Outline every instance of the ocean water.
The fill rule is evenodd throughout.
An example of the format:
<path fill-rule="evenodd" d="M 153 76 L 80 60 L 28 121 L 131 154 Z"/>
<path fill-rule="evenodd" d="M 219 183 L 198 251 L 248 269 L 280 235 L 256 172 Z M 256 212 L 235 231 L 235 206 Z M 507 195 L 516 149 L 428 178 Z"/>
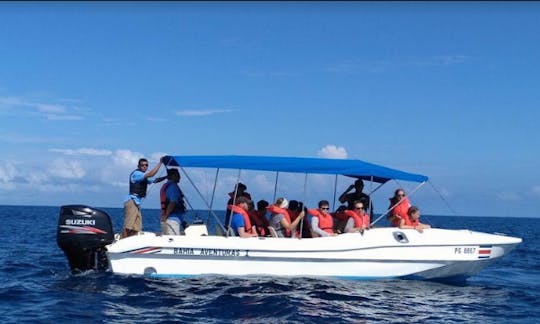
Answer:
<path fill-rule="evenodd" d="M 67 261 L 55 242 L 59 207 L 0 206 L 3 233 L 0 254 L 0 323 L 38 322 L 43 323 L 79 322 L 84 323 L 157 323 L 166 322 L 229 323 L 323 323 L 335 322 L 354 323 L 540 323 L 540 260 L 537 234 L 540 229 L 540 219 L 524 218 L 422 216 L 423 220 L 436 227 L 503 233 L 523 238 L 524 242 L 507 256 L 463 283 L 456 284 L 409 280 L 356 281 L 298 277 L 247 277 L 205 276 L 181 279 L 160 279 L 91 272 L 75 276 L 71 275 Z M 143 210 L 144 230 L 159 231 L 158 210 Z M 117 232 L 122 222 L 122 209 L 102 208 L 110 214 Z M 208 214 L 200 211 L 197 216 L 206 220 Z"/>

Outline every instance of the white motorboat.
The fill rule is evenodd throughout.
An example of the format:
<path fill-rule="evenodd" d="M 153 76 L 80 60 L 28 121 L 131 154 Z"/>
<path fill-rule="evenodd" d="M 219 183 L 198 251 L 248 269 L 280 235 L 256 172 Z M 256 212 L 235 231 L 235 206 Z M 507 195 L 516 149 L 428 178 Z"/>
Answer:
<path fill-rule="evenodd" d="M 295 276 L 318 276 L 361 279 L 398 278 L 441 279 L 460 279 L 477 274 L 480 270 L 507 254 L 521 242 L 521 238 L 464 230 L 454 230 L 431 228 L 419 232 L 413 229 L 401 229 L 393 227 L 376 227 L 361 233 L 347 233 L 329 237 L 309 238 L 290 238 L 262 237 L 242 238 L 229 235 L 210 235 L 205 224 L 192 224 L 186 230 L 184 235 L 174 236 L 145 232 L 123 239 L 115 239 L 109 215 L 103 211 L 83 205 L 61 206 L 58 233 L 58 243 L 68 258 L 73 273 L 89 269 L 110 270 L 115 273 L 145 275 L 160 277 L 191 276 L 210 274 L 242 276 L 251 275 Z M 384 167 L 356 160 L 237 156 L 175 156 L 166 158 L 168 167 L 186 167 L 223 168 L 343 175 L 367 180 L 383 184 L 392 178 L 422 183 L 427 181 L 427 177 Z"/>

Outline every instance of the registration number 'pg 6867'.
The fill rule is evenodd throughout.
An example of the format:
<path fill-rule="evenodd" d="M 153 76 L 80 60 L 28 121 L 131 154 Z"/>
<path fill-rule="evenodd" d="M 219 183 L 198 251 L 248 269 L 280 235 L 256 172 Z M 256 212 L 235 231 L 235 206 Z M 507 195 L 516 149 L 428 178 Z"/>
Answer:
<path fill-rule="evenodd" d="M 454 254 L 475 254 L 476 252 L 476 248 L 474 247 L 455 247 L 454 250 Z"/>

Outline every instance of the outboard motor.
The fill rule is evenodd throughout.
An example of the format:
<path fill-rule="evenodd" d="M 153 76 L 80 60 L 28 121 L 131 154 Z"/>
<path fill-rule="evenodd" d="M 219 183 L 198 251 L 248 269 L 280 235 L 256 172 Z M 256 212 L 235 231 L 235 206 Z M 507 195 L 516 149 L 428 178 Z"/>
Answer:
<path fill-rule="evenodd" d="M 57 244 L 64 252 L 69 262 L 71 270 L 73 274 L 79 273 L 88 270 L 94 270 L 103 271 L 108 269 L 108 260 L 105 252 L 106 250 L 105 246 L 114 241 L 114 234 L 110 216 L 104 211 L 83 205 L 68 205 L 60 207 L 60 214 L 57 232 Z"/>

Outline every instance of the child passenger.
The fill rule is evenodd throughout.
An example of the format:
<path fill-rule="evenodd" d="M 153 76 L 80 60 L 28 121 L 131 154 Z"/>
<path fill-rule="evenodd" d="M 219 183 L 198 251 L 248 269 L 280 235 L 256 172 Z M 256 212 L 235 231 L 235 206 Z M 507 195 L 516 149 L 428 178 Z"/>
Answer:
<path fill-rule="evenodd" d="M 407 217 L 400 220 L 399 228 L 403 228 L 401 229 L 408 228 L 415 229 L 419 232 L 422 233 L 424 228 L 425 229 L 431 228 L 431 226 L 427 224 L 420 223 L 419 219 L 420 215 L 420 213 L 419 208 L 415 206 L 411 206 L 408 210 L 407 213 Z"/>

